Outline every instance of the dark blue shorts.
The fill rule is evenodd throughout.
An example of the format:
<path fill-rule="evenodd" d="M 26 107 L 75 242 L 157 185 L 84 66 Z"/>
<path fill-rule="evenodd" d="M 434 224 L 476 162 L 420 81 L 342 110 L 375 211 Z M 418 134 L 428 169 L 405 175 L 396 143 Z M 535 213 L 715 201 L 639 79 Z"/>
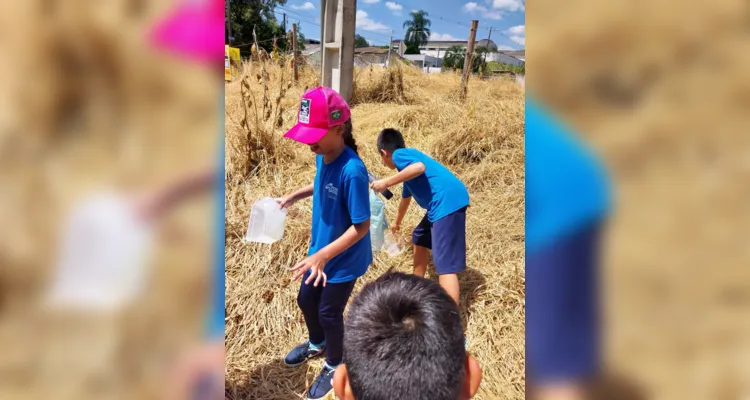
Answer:
<path fill-rule="evenodd" d="M 599 364 L 599 332 L 597 282 L 600 221 L 588 225 L 550 245 L 526 255 L 526 345 L 527 379 L 535 384 L 553 383 L 560 381 L 583 381 L 596 374 Z"/>
<path fill-rule="evenodd" d="M 457 273 L 466 269 L 466 214 L 467 206 L 432 223 L 426 215 L 414 230 L 412 236 L 412 241 L 414 245 L 432 249 L 432 256 L 436 271 L 440 275 Z"/>

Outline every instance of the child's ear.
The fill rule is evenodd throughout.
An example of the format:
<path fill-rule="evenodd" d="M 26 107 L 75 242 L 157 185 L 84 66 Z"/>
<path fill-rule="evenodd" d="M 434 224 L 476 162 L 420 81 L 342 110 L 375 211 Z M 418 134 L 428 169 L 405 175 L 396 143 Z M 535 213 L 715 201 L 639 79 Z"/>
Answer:
<path fill-rule="evenodd" d="M 382 149 L 378 152 L 380 152 L 382 157 L 387 158 L 387 154 L 386 150 Z"/>
<path fill-rule="evenodd" d="M 466 363 L 466 372 L 463 384 L 462 395 L 462 399 L 472 399 L 477 392 L 482 379 L 482 371 L 476 359 L 467 352 Z"/>
<path fill-rule="evenodd" d="M 334 374 L 333 385 L 334 391 L 337 397 L 342 400 L 356 400 L 352 392 L 349 382 L 348 377 L 348 373 L 345 364 L 340 364 L 337 368 Z"/>

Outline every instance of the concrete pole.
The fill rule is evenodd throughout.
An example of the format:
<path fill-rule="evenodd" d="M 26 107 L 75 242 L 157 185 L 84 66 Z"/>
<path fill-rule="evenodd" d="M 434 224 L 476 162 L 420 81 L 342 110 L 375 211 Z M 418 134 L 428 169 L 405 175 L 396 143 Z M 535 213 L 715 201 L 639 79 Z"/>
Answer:
<path fill-rule="evenodd" d="M 462 77 L 460 89 L 460 95 L 462 100 L 466 98 L 469 77 L 471 73 L 472 59 L 475 43 L 477 28 L 478 24 L 478 20 L 472 20 L 471 23 L 470 34 L 463 72 Z"/>
<path fill-rule="evenodd" d="M 352 91 L 354 60 L 354 42 L 356 23 L 356 0 L 321 0 L 321 84 L 337 91 L 347 101 L 351 101 Z"/>
<path fill-rule="evenodd" d="M 323 60 L 325 53 L 325 40 L 324 36 L 325 26 L 325 18 L 327 7 L 327 0 L 320 0 L 321 9 L 320 14 L 320 53 L 319 53 L 321 72 L 321 85 L 323 85 Z"/>

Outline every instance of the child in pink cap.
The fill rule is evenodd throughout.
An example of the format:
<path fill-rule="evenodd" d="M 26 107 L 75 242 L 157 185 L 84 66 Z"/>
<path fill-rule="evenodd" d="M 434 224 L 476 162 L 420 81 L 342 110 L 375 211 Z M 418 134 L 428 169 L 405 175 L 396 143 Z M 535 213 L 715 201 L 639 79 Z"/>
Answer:
<path fill-rule="evenodd" d="M 313 183 L 285 196 L 277 202 L 284 209 L 303 199 L 312 196 L 313 205 L 311 239 L 308 257 L 293 267 L 293 280 L 303 277 L 297 299 L 308 329 L 309 339 L 291 350 L 283 360 L 287 366 L 299 366 L 310 358 L 326 353 L 326 362 L 320 374 L 307 391 L 307 399 L 323 399 L 333 391 L 332 379 L 337 366 L 342 363 L 344 334 L 343 313 L 357 279 L 364 275 L 372 261 L 371 243 L 369 234 L 370 216 L 368 173 L 357 152 L 357 146 L 353 137 L 350 109 L 342 97 L 331 88 L 317 87 L 306 92 L 300 100 L 298 123 L 286 133 L 286 137 L 307 145 L 316 156 L 316 175 Z"/>

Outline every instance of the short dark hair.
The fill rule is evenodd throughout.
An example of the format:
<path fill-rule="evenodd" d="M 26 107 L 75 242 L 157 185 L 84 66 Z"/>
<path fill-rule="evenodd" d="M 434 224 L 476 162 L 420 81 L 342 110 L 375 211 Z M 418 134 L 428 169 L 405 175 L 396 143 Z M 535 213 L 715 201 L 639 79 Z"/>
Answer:
<path fill-rule="evenodd" d="M 459 398 L 465 375 L 466 353 L 460 312 L 455 302 L 436 282 L 416 276 L 399 273 L 390 273 L 365 286 L 352 302 L 345 323 L 344 358 L 352 391 L 357 400 L 409 399 L 414 400 L 455 400 Z"/>
<path fill-rule="evenodd" d="M 405 148 L 405 142 L 403 136 L 400 131 L 390 128 L 386 128 L 380 132 L 377 142 L 379 152 L 381 150 L 394 151 L 398 149 Z"/>

